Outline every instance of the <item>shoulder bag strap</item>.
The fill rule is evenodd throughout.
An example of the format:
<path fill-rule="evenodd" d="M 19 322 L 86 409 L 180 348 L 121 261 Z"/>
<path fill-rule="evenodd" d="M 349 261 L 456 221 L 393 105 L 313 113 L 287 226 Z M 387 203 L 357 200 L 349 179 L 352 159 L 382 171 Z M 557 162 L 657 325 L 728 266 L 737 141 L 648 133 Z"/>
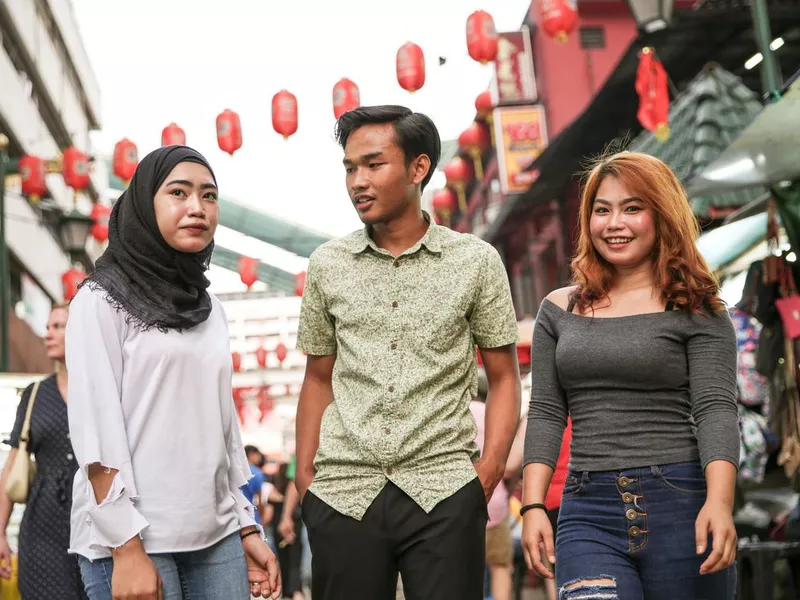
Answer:
<path fill-rule="evenodd" d="M 26 449 L 29 441 L 29 434 L 32 411 L 39 387 L 40 383 L 38 380 L 35 384 L 28 402 L 25 418 L 20 436 L 20 449 Z"/>

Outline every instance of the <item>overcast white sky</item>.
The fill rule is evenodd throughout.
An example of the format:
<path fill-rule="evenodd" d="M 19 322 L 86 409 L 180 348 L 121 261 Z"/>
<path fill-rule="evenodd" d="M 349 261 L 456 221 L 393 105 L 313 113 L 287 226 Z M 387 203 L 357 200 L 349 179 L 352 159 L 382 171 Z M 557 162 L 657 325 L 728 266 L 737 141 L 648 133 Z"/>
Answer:
<path fill-rule="evenodd" d="M 332 86 L 344 76 L 359 85 L 362 104 L 402 104 L 431 116 L 444 139 L 455 138 L 474 118 L 474 99 L 489 84 L 492 66 L 475 63 L 466 53 L 465 22 L 472 11 L 482 9 L 493 15 L 498 31 L 518 30 L 531 0 L 414 0 L 392 3 L 369 0 L 296 0 L 279 3 L 262 0 L 136 0 L 72 0 L 84 41 L 101 89 L 103 130 L 93 136 L 94 152 L 111 152 L 115 142 L 126 136 L 137 144 L 140 156 L 160 146 L 160 131 L 173 120 L 187 132 L 187 144 L 203 152 L 215 169 L 222 195 L 338 237 L 361 226 L 345 191 L 342 153 L 333 140 Z M 395 51 L 408 40 L 417 43 L 425 51 L 427 79 L 423 89 L 411 95 L 398 86 L 395 74 Z M 299 131 L 286 142 L 271 127 L 271 96 L 285 87 L 299 98 Z M 263 259 L 293 272 L 305 265 L 259 242 L 249 241 L 229 231 L 219 231 L 218 243 Z M 232 158 L 217 148 L 214 118 L 227 107 L 238 112 L 242 121 L 243 147 Z M 211 270 L 213 290 L 243 289 L 237 275 Z M 448 58 L 444 67 L 438 65 L 439 55 Z"/>

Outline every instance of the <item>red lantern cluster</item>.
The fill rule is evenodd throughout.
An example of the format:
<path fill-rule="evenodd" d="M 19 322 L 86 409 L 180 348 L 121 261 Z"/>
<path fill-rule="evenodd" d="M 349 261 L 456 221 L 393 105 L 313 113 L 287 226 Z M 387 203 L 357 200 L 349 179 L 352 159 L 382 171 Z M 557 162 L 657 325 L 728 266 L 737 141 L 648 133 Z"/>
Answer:
<path fill-rule="evenodd" d="M 669 114 L 669 99 L 667 75 L 662 64 L 655 56 L 652 48 L 645 47 L 640 55 L 635 86 L 640 102 L 637 117 L 643 128 L 654 133 L 655 137 L 661 141 L 666 140 L 669 136 L 668 118 Z"/>
<path fill-rule="evenodd" d="M 452 188 L 456 191 L 460 208 L 465 215 L 467 211 L 466 194 L 466 189 L 470 182 L 474 177 L 473 169 L 471 165 L 460 156 L 456 156 L 444 167 L 443 171 L 445 175 L 448 187 Z"/>
<path fill-rule="evenodd" d="M 305 270 L 295 275 L 295 294 L 298 296 L 302 296 L 304 291 L 306 280 L 306 274 Z"/>
<path fill-rule="evenodd" d="M 249 290 L 258 279 L 258 270 L 259 262 L 257 259 L 245 256 L 240 256 L 238 266 L 241 281 L 246 285 Z"/>
<path fill-rule="evenodd" d="M 476 177 L 479 181 L 483 180 L 482 156 L 491 146 L 491 135 L 488 128 L 483 124 L 474 120 L 470 127 L 461 134 L 458 139 L 459 149 L 472 157 L 475 170 Z"/>
<path fill-rule="evenodd" d="M 216 118 L 216 127 L 218 144 L 221 150 L 231 155 L 241 148 L 242 144 L 242 130 L 239 115 L 230 109 L 226 109 Z"/>
<path fill-rule="evenodd" d="M 136 145 L 127 138 L 123 138 L 122 140 L 116 143 L 113 156 L 113 173 L 127 184 L 132 178 L 138 165 L 138 153 Z"/>
<path fill-rule="evenodd" d="M 298 128 L 298 107 L 297 98 L 292 94 L 286 90 L 281 90 L 272 98 L 272 121 L 274 130 L 286 139 L 295 133 Z"/>
<path fill-rule="evenodd" d="M 492 112 L 494 108 L 494 104 L 491 92 L 491 90 L 487 89 L 476 97 L 475 104 L 476 111 L 479 118 L 488 121 L 491 117 Z"/>
<path fill-rule="evenodd" d="M 274 407 L 274 399 L 271 397 L 268 386 L 262 386 L 258 392 L 258 398 L 259 402 L 258 406 L 260 415 L 259 421 L 263 423 L 272 411 Z"/>
<path fill-rule="evenodd" d="M 70 302 L 77 292 L 79 284 L 87 278 L 86 273 L 81 270 L 75 268 L 71 268 L 62 274 L 62 283 L 64 299 L 65 302 Z"/>
<path fill-rule="evenodd" d="M 19 161 L 19 169 L 22 181 L 22 194 L 28 196 L 31 202 L 36 203 L 47 193 L 46 176 L 47 171 L 45 161 L 37 156 L 29 155 L 23 155 Z"/>
<path fill-rule="evenodd" d="M 480 10 L 471 14 L 467 20 L 466 33 L 469 56 L 483 65 L 495 59 L 498 49 L 498 36 L 492 16 L 484 11 Z"/>
<path fill-rule="evenodd" d="M 444 188 L 435 192 L 432 199 L 433 209 L 436 216 L 440 217 L 445 226 L 450 226 L 450 217 L 455 213 L 458 208 L 458 200 L 454 191 L 448 188 Z"/>
<path fill-rule="evenodd" d="M 242 363 L 242 358 L 240 353 L 235 351 L 231 353 L 233 371 L 238 373 L 241 369 Z"/>
<path fill-rule="evenodd" d="M 360 107 L 360 94 L 358 86 L 353 82 L 346 78 L 341 78 L 335 85 L 333 89 L 333 107 L 334 115 L 337 120 L 345 113 Z"/>
<path fill-rule="evenodd" d="M 109 232 L 109 222 L 111 210 L 108 206 L 99 203 L 95 203 L 92 208 L 91 215 L 90 215 L 94 222 L 91 228 L 90 232 L 93 238 L 99 242 L 104 242 L 108 240 Z"/>
<path fill-rule="evenodd" d="M 422 88 L 425 82 L 425 63 L 423 51 L 419 46 L 411 42 L 406 42 L 398 51 L 396 57 L 396 72 L 399 85 L 404 89 L 412 93 Z"/>
<path fill-rule="evenodd" d="M 89 166 L 89 157 L 84 153 L 74 147 L 70 147 L 63 151 L 63 175 L 66 185 L 72 188 L 76 191 L 86 189 L 90 183 Z"/>
<path fill-rule="evenodd" d="M 569 33 L 573 31 L 577 23 L 577 0 L 537 0 L 539 10 L 541 27 L 548 36 L 559 42 L 566 42 Z"/>
<path fill-rule="evenodd" d="M 163 129 L 161 139 L 161 147 L 173 145 L 186 145 L 186 136 L 184 130 L 175 123 L 173 122 Z"/>

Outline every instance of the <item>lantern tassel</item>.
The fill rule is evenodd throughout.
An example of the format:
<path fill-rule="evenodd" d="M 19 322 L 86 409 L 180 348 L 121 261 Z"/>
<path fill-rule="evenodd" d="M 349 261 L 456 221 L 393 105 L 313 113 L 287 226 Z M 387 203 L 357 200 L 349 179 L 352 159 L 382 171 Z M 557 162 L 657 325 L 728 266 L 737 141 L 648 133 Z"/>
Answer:
<path fill-rule="evenodd" d="M 484 177 L 481 152 L 479 148 L 471 148 L 469 152 L 473 160 L 475 170 L 476 178 L 478 182 L 482 182 Z"/>
<path fill-rule="evenodd" d="M 460 208 L 462 214 L 465 215 L 467 214 L 467 204 L 466 200 L 465 189 L 463 185 L 458 185 L 456 189 Z"/>
<path fill-rule="evenodd" d="M 654 134 L 657 140 L 662 142 L 667 140 L 670 135 L 670 131 L 669 127 L 667 123 L 659 123 L 655 129 Z"/>
<path fill-rule="evenodd" d="M 567 42 L 568 38 L 567 32 L 563 31 L 559 31 L 555 36 L 555 40 L 559 43 L 563 44 Z"/>
<path fill-rule="evenodd" d="M 495 148 L 496 146 L 495 139 L 493 131 L 494 131 L 493 124 L 493 115 L 490 111 L 486 118 L 486 122 L 490 132 L 490 138 L 492 147 Z"/>

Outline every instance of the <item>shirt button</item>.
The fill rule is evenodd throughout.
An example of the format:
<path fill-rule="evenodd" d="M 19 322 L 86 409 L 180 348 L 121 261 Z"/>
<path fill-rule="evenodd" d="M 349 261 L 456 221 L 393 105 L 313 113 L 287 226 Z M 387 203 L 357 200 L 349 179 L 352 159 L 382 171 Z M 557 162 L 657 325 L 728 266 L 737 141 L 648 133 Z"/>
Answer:
<path fill-rule="evenodd" d="M 394 350 L 397 348 L 397 343 L 392 342 L 394 343 L 391 344 L 391 349 Z"/>
<path fill-rule="evenodd" d="M 72 453 L 68 453 L 67 455 L 67 459 L 71 461 L 74 457 Z"/>
<path fill-rule="evenodd" d="M 394 392 L 395 388 L 393 385 L 391 385 L 388 387 L 388 391 L 390 392 Z"/>
<path fill-rule="evenodd" d="M 400 266 L 399 262 L 396 261 L 393 263 L 395 268 L 399 267 Z"/>
<path fill-rule="evenodd" d="M 387 475 L 391 475 L 393 472 L 393 468 L 391 467 L 387 467 L 385 471 Z"/>
<path fill-rule="evenodd" d="M 388 427 L 387 427 L 385 428 L 384 429 L 384 433 L 387 435 L 391 435 L 392 430 Z"/>
<path fill-rule="evenodd" d="M 392 305 L 393 308 L 397 308 L 398 306 L 398 302 L 393 300 Z"/>

